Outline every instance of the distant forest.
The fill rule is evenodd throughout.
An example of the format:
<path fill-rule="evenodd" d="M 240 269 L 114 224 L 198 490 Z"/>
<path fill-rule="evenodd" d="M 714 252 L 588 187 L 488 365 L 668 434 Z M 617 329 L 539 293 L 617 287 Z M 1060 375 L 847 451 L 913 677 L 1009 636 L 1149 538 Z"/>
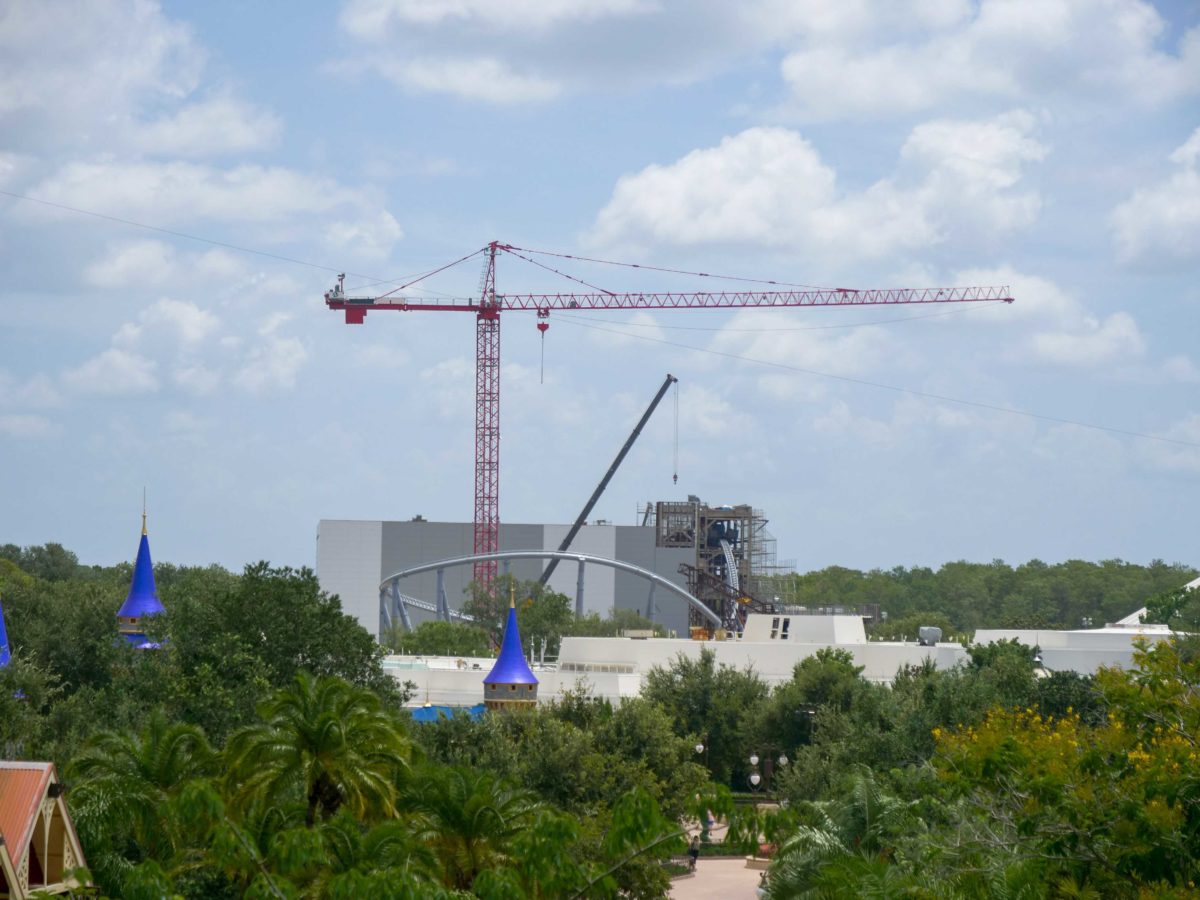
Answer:
<path fill-rule="evenodd" d="M 1052 565 L 1036 559 L 1015 567 L 997 559 L 990 563 L 948 562 L 936 570 L 926 567 L 863 571 L 840 567 L 776 577 L 774 586 L 781 601 L 811 607 L 835 604 L 852 607 L 878 603 L 888 620 L 876 627 L 874 634 L 881 637 L 907 635 L 914 638 L 916 624 L 940 625 L 955 633 L 967 633 L 979 628 L 1063 628 L 1098 627 L 1122 618 L 1146 605 L 1151 598 L 1178 589 L 1197 576 L 1197 570 L 1187 565 L 1156 560 L 1145 566 L 1114 559 L 1094 563 L 1075 559 Z"/>
<path fill-rule="evenodd" d="M 1148 566 L 1113 559 L 1096 562 L 1073 560 L 1051 565 L 1036 559 L 1014 567 L 999 559 L 988 563 L 948 562 L 936 570 L 926 567 L 860 570 L 835 566 L 806 573 L 778 576 L 767 581 L 770 591 L 784 603 L 815 607 L 837 605 L 855 608 L 877 603 L 888 618 L 873 628 L 875 638 L 914 637 L 918 625 L 939 625 L 950 635 L 968 635 L 978 628 L 1066 628 L 1097 627 L 1124 617 L 1146 605 L 1151 599 L 1177 590 L 1200 573 L 1189 565 L 1153 560 Z M 23 571 L 47 582 L 79 580 L 126 586 L 132 574 L 132 562 L 106 567 L 81 565 L 76 554 L 56 543 L 37 546 L 0 545 L 0 559 L 10 560 Z M 159 589 L 170 588 L 176 580 L 195 569 L 160 563 L 154 567 Z M 214 574 L 225 570 L 213 565 L 207 569 Z"/>

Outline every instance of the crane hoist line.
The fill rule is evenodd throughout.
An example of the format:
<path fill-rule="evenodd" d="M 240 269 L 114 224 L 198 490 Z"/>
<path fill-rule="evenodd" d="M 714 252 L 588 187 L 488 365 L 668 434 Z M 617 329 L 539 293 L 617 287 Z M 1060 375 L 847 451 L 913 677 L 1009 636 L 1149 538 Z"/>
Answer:
<path fill-rule="evenodd" d="M 376 296 L 348 296 L 340 274 L 336 286 L 323 295 L 328 308 L 343 312 L 346 324 L 363 324 L 369 311 L 473 313 L 476 320 L 476 401 L 475 430 L 474 555 L 493 553 L 499 550 L 500 348 L 500 315 L 510 311 L 535 312 L 542 333 L 553 310 L 720 309 L 891 305 L 972 302 L 1013 302 L 1008 287 L 885 288 L 869 289 L 833 288 L 807 288 L 750 278 L 728 280 L 770 285 L 773 289 L 702 291 L 608 291 L 532 257 L 574 258 L 564 253 L 532 250 L 493 240 L 485 247 Z M 583 291 L 556 293 L 501 293 L 496 287 L 496 259 L 499 254 L 509 254 L 577 284 Z M 428 298 L 405 296 L 400 292 L 451 267 L 478 257 L 484 259 L 478 296 L 463 298 Z M 473 575 L 477 582 L 489 585 L 499 570 L 497 561 L 475 563 Z M 653 266 L 590 260 L 595 262 L 656 270 Z M 673 271 L 698 277 L 717 277 L 706 273 Z"/>

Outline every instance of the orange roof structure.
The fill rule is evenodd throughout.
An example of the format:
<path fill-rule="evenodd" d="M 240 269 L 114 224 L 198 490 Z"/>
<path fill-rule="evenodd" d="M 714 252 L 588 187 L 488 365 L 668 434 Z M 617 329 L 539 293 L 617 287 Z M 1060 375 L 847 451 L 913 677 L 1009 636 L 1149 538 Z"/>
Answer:
<path fill-rule="evenodd" d="M 53 764 L 33 762 L 2 762 L 0 766 L 0 835 L 8 846 L 18 847 L 26 845 L 54 770 Z"/>
<path fill-rule="evenodd" d="M 72 878 L 72 870 L 85 865 L 83 854 L 66 806 L 62 788 L 52 762 L 0 761 L 0 898 L 23 900 L 32 892 L 65 893 L 78 883 Z"/>

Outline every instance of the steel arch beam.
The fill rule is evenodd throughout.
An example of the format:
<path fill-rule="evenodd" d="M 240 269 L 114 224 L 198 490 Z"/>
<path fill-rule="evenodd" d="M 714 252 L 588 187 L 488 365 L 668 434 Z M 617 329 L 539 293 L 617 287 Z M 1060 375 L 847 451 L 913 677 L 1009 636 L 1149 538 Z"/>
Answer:
<path fill-rule="evenodd" d="M 578 561 L 581 566 L 586 563 L 594 563 L 636 575 L 682 598 L 716 627 L 723 627 L 720 617 L 694 596 L 667 579 L 647 569 L 618 560 L 578 553 L 544 550 L 518 550 L 514 551 L 500 551 L 447 559 L 402 570 L 389 575 L 380 582 L 381 593 L 391 583 L 413 575 L 448 567 L 494 561 L 506 561 L 516 559 L 553 559 Z"/>

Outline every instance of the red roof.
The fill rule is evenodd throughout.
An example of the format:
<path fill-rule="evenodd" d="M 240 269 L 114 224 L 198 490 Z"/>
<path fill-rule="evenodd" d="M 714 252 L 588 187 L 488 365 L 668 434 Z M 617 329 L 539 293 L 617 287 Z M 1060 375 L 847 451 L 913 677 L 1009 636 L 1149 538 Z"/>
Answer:
<path fill-rule="evenodd" d="M 0 761 L 0 834 L 4 839 L 14 863 L 19 859 L 28 843 L 43 799 L 54 776 L 54 765 L 47 762 L 30 762 Z"/>

